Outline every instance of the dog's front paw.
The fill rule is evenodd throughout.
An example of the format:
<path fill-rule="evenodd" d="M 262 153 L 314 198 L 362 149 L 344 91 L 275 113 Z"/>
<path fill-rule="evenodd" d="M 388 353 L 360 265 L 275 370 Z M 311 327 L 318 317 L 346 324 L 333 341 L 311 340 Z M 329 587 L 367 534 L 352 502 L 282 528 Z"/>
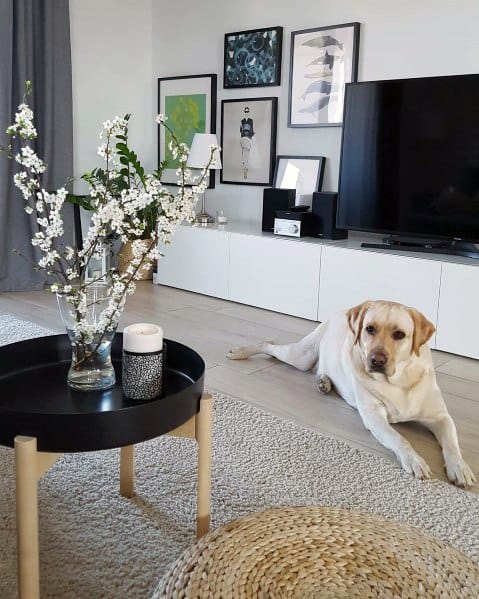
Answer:
<path fill-rule="evenodd" d="M 402 456 L 401 461 L 402 467 L 407 473 L 412 474 L 419 479 L 423 480 L 431 478 L 431 472 L 430 468 L 423 458 L 414 452 L 409 452 L 404 456 Z"/>
<path fill-rule="evenodd" d="M 321 393 L 326 394 L 330 392 L 332 388 L 332 383 L 329 377 L 328 376 L 323 374 L 316 379 L 316 384 L 317 390 Z"/>
<path fill-rule="evenodd" d="M 464 460 L 460 459 L 453 462 L 449 461 L 446 465 L 446 472 L 449 480 L 457 486 L 465 488 L 473 485 L 477 481 L 472 471 L 468 465 Z"/>

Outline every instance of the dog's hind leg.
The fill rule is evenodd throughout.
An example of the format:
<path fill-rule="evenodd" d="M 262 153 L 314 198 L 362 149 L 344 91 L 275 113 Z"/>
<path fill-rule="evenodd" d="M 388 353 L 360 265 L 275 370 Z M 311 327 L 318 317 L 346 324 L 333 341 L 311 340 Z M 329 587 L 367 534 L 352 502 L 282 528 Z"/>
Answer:
<path fill-rule="evenodd" d="M 283 345 L 277 345 L 271 342 L 260 343 L 255 345 L 245 346 L 233 349 L 227 353 L 227 357 L 232 360 L 245 359 L 257 354 L 263 353 L 274 357 L 302 371 L 310 371 L 318 361 L 319 327 L 311 333 L 299 341 L 295 343 Z"/>

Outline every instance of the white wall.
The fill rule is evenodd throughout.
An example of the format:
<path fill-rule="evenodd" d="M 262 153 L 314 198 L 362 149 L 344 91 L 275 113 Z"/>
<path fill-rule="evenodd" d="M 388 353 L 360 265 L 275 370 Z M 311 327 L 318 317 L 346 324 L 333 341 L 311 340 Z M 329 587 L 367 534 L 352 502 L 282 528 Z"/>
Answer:
<path fill-rule="evenodd" d="M 278 95 L 279 101 L 277 150 L 279 154 L 321 154 L 328 158 L 323 190 L 337 190 L 341 128 L 287 129 L 287 100 L 290 53 L 290 34 L 293 30 L 357 21 L 361 22 L 361 39 L 359 59 L 359 80 L 369 80 L 479 72 L 479 0 L 336 0 L 332 2 L 317 0 L 177 0 L 159 0 L 153 2 L 153 77 L 209 73 L 218 73 L 218 118 L 217 131 L 220 132 L 220 100 L 229 98 Z M 258 27 L 278 25 L 284 26 L 282 87 L 238 90 L 223 90 L 223 33 Z M 218 185 L 216 189 L 208 191 L 207 200 L 210 213 L 220 207 L 226 209 L 231 220 L 259 221 L 261 214 L 262 188 L 250 186 Z"/>
<path fill-rule="evenodd" d="M 74 172 L 76 177 L 100 164 L 102 160 L 97 156 L 98 134 L 104 121 L 117 115 L 122 116 L 132 112 L 130 123 L 130 145 L 136 151 L 148 169 L 156 168 L 156 153 L 155 96 L 152 72 L 152 0 L 70 0 L 70 18 L 73 82 Z M 78 194 L 85 189 L 84 183 L 76 182 L 75 189 Z"/>

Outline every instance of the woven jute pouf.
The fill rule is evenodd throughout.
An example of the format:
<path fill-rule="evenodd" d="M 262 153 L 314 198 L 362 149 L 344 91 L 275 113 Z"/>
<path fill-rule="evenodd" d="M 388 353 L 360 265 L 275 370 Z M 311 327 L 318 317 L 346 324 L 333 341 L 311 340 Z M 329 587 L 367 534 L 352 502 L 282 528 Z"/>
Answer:
<path fill-rule="evenodd" d="M 479 566 L 450 546 L 407 525 L 389 521 L 377 516 L 335 508 L 307 507 L 288 507 L 272 509 L 236 520 L 206 535 L 183 555 L 161 581 L 154 598 L 199 598 L 203 599 L 256 598 L 343 598 L 350 597 L 371 598 L 479 598 Z"/>

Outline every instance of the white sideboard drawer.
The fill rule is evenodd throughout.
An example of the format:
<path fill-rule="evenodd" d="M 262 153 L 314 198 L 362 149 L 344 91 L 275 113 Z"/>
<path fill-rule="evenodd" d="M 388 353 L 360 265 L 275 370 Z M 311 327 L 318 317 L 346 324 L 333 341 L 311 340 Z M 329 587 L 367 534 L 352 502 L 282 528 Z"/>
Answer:
<path fill-rule="evenodd" d="M 232 234 L 230 249 L 230 283 L 229 296 L 230 300 L 309 319 L 316 321 L 319 286 L 319 277 L 321 246 L 297 241 L 274 238 L 268 238 L 237 234 Z"/>
<path fill-rule="evenodd" d="M 228 299 L 229 257 L 229 242 L 230 232 L 187 226 L 179 226 L 171 239 L 171 245 L 160 246 L 160 250 L 165 256 L 158 261 L 158 269 L 154 282 L 224 299 Z"/>
<path fill-rule="evenodd" d="M 443 263 L 438 315 L 436 348 L 445 351 L 479 359 L 479 273 L 479 267 L 448 263 Z"/>
<path fill-rule="evenodd" d="M 380 299 L 399 302 L 417 308 L 436 326 L 441 270 L 440 261 L 427 260 L 374 252 L 324 246 L 322 254 L 318 320 L 323 321 L 336 311 L 350 307 L 369 299 L 374 300 Z M 434 346 L 433 339 L 430 346 Z"/>

